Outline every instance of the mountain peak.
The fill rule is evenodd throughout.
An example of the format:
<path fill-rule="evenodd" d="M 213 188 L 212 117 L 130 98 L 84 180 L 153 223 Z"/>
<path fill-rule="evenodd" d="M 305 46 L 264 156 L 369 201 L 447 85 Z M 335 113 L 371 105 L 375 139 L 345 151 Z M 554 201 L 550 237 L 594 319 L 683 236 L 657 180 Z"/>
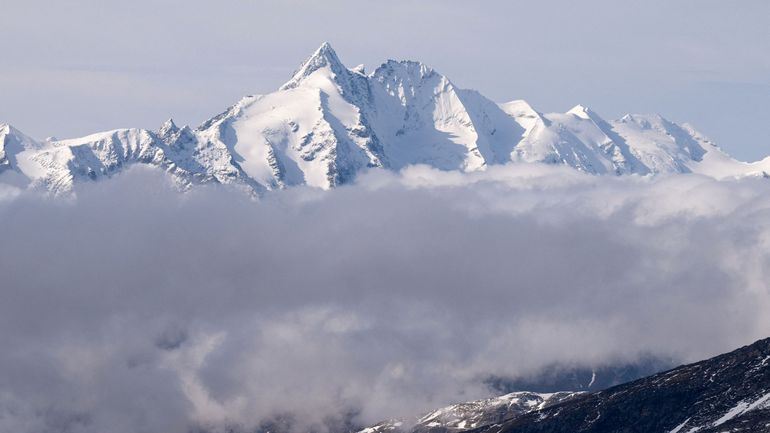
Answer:
<path fill-rule="evenodd" d="M 39 146 L 39 143 L 35 140 L 29 137 L 8 123 L 0 123 L 0 153 L 1 155 L 5 148 L 5 152 L 9 143 L 8 138 L 12 144 L 13 143 L 24 148 L 35 148 Z"/>
<path fill-rule="evenodd" d="M 428 66 L 420 62 L 408 60 L 402 60 L 400 61 L 389 59 L 375 70 L 371 75 L 376 81 L 383 82 L 407 82 L 414 86 L 428 79 L 442 78 L 447 79 Z"/>
<path fill-rule="evenodd" d="M 323 42 L 315 52 L 304 62 L 302 66 L 303 66 L 317 62 L 323 62 L 326 64 L 339 63 L 341 64 L 336 52 L 333 48 L 329 42 Z"/>
<path fill-rule="evenodd" d="M 179 131 L 178 127 L 174 122 L 173 118 L 170 118 L 164 122 L 158 131 L 159 135 L 163 137 L 173 134 Z"/>
<path fill-rule="evenodd" d="M 334 53 L 334 51 L 331 45 L 328 41 L 324 41 L 319 47 L 316 51 L 316 54 L 323 52 L 327 52 Z"/>
<path fill-rule="evenodd" d="M 516 118 L 523 118 L 536 120 L 541 118 L 541 116 L 526 100 L 515 100 L 500 104 L 499 107 L 506 113 Z"/>
<path fill-rule="evenodd" d="M 336 74 L 347 70 L 338 57 L 330 43 L 324 42 L 308 59 L 304 61 L 294 73 L 291 79 L 280 88 L 281 91 L 298 87 L 302 81 L 316 71 L 323 68 L 328 68 Z"/>
<path fill-rule="evenodd" d="M 588 107 L 582 104 L 578 104 L 567 112 L 567 114 L 571 114 L 579 118 L 587 120 L 596 120 L 597 116 L 595 112 Z"/>
<path fill-rule="evenodd" d="M 578 117 L 586 119 L 589 119 L 590 117 L 591 110 L 587 107 L 581 104 L 578 104 L 572 108 L 566 113 L 571 114 L 572 114 Z"/>
<path fill-rule="evenodd" d="M 366 75 L 366 68 L 364 64 L 359 64 L 359 65 L 353 68 L 352 71 L 358 73 L 362 75 Z"/>
<path fill-rule="evenodd" d="M 26 137 L 23 133 L 8 123 L 0 123 L 0 134 L 9 135 L 13 135 L 21 137 Z"/>

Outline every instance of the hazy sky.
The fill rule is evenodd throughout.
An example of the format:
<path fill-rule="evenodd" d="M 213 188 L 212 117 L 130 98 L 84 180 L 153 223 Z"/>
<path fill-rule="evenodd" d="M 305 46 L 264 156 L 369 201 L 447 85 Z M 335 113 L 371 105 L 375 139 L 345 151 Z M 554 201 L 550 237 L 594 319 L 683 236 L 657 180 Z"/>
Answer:
<path fill-rule="evenodd" d="M 606 118 L 616 118 L 627 112 L 658 112 L 675 121 L 689 121 L 738 158 L 753 159 L 770 154 L 766 125 L 770 115 L 770 3 L 765 0 L 526 1 L 392 0 L 384 1 L 354 0 L 153 0 L 115 1 L 93 0 L 2 0 L 3 24 L 0 28 L 0 122 L 8 122 L 34 137 L 70 137 L 118 127 L 154 128 L 171 115 L 180 123 L 199 124 L 245 95 L 274 91 L 322 41 L 329 40 L 349 67 L 363 62 L 371 69 L 387 58 L 423 60 L 462 87 L 477 89 L 495 101 L 526 99 L 540 111 L 564 111 L 578 103 L 590 106 Z"/>

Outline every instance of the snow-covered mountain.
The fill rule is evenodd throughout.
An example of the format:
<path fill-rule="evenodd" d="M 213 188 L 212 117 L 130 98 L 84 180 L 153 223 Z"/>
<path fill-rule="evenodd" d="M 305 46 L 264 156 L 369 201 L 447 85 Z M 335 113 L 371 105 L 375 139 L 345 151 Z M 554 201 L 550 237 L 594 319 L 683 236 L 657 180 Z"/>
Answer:
<path fill-rule="evenodd" d="M 169 172 L 183 189 L 199 183 L 233 184 L 256 193 L 296 185 L 330 188 L 349 182 L 370 166 L 396 170 L 412 164 L 426 164 L 442 170 L 477 171 L 495 164 L 536 162 L 567 165 L 591 174 L 637 175 L 696 172 L 720 178 L 770 173 L 770 158 L 752 164 L 734 160 L 690 126 L 676 124 L 657 115 L 627 115 L 616 121 L 607 121 L 588 108 L 579 105 L 565 113 L 542 114 L 522 100 L 499 104 L 474 91 L 457 88 L 447 77 L 418 62 L 389 60 L 369 74 L 361 67 L 347 69 L 329 44 L 325 42 L 278 91 L 266 95 L 248 96 L 195 129 L 176 126 L 170 119 L 157 131 L 130 129 L 110 131 L 68 140 L 34 140 L 8 125 L 0 125 L 0 172 L 15 172 L 17 181 L 58 193 L 70 191 L 75 183 L 108 177 L 135 163 L 148 164 Z"/>

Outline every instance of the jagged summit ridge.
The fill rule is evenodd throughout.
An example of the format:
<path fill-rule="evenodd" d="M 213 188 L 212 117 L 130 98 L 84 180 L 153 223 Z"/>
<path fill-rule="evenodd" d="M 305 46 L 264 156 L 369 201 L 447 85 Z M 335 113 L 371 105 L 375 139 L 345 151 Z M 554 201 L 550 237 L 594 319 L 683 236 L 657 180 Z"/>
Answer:
<path fill-rule="evenodd" d="M 166 136 L 177 133 L 179 130 L 178 126 L 174 122 L 173 118 L 169 118 L 166 122 L 163 123 L 158 132 L 160 136 Z"/>
<path fill-rule="evenodd" d="M 248 96 L 195 129 L 177 126 L 171 118 L 156 131 L 133 129 L 110 131 L 75 139 L 35 141 L 8 125 L 0 125 L 0 168 L 17 172 L 32 187 L 40 187 L 58 193 L 70 191 L 76 183 L 109 177 L 136 163 L 156 166 L 170 173 L 183 189 L 198 183 L 234 184 L 256 194 L 300 184 L 328 189 L 352 181 L 359 173 L 374 167 L 395 171 L 412 164 L 424 164 L 443 170 L 478 171 L 495 164 L 538 163 L 565 165 L 590 174 L 637 175 L 699 173 L 719 178 L 760 174 L 770 171 L 770 159 L 748 164 L 734 160 L 689 125 L 679 125 L 658 115 L 631 115 L 609 122 L 584 105 L 578 105 L 565 113 L 541 113 L 522 100 L 498 104 L 478 93 L 457 87 L 451 80 L 421 62 L 388 60 L 367 75 L 363 66 L 348 70 L 330 44 L 324 43 L 301 65 L 286 84 L 272 94 Z"/>
<path fill-rule="evenodd" d="M 293 74 L 292 78 L 278 90 L 286 90 L 296 88 L 306 78 L 318 70 L 324 68 L 328 68 L 333 72 L 338 74 L 340 73 L 344 74 L 347 69 L 342 63 L 333 48 L 328 42 L 324 42 L 308 59 L 303 62 L 300 66 Z"/>

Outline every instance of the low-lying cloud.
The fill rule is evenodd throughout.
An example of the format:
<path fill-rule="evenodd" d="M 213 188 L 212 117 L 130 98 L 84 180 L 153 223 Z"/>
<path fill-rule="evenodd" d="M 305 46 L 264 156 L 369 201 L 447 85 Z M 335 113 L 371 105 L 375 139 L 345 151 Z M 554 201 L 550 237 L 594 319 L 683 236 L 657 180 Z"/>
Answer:
<path fill-rule="evenodd" d="M 489 394 L 483 382 L 491 376 L 523 377 L 551 364 L 598 366 L 654 355 L 691 362 L 770 335 L 770 182 L 763 178 L 720 182 L 695 175 L 649 178 L 593 177 L 562 168 L 533 165 L 492 168 L 485 173 L 459 174 L 412 167 L 399 174 L 372 171 L 355 185 L 325 192 L 302 188 L 273 193 L 256 202 L 223 188 L 201 188 L 186 194 L 176 193 L 162 174 L 141 169 L 81 189 L 76 199 L 51 199 L 5 187 L 0 194 L 0 430 L 22 432 L 186 432 L 197 428 L 218 431 L 237 427 L 247 431 L 276 416 L 292 415 L 297 429 L 319 428 L 348 413 L 360 425 Z"/>

